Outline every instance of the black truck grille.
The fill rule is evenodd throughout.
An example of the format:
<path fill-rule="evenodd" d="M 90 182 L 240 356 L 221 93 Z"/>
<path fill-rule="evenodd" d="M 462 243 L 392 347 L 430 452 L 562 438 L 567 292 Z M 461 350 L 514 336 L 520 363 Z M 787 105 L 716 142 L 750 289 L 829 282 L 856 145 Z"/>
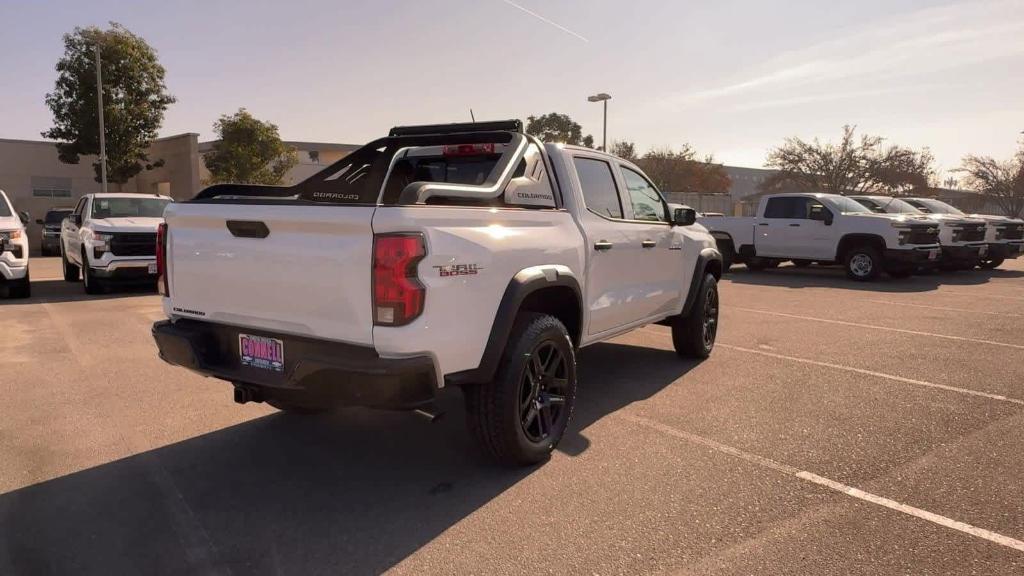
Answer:
<path fill-rule="evenodd" d="M 1003 240 L 1019 240 L 1024 239 L 1024 225 L 1017 224 L 1015 225 L 1008 225 L 1001 228 L 998 237 Z"/>
<path fill-rule="evenodd" d="M 985 238 L 986 225 L 982 224 L 978 225 L 964 225 L 959 228 L 959 233 L 956 237 L 956 240 L 964 242 L 981 241 Z"/>
<path fill-rule="evenodd" d="M 939 230 L 937 226 L 927 225 L 918 225 L 916 226 L 911 226 L 910 233 L 907 239 L 907 244 L 922 245 L 939 244 Z"/>
<path fill-rule="evenodd" d="M 115 233 L 110 243 L 110 251 L 113 255 L 120 256 L 156 256 L 156 233 Z"/>

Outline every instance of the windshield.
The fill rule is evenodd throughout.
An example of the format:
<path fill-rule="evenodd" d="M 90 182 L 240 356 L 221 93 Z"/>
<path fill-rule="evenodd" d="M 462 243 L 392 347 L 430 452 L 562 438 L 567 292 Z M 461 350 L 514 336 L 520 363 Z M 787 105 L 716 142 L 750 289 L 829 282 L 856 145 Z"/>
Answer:
<path fill-rule="evenodd" d="M 845 197 L 828 197 L 828 202 L 835 206 L 841 213 L 870 213 L 871 211 L 863 205 L 852 199 Z"/>
<path fill-rule="evenodd" d="M 94 198 L 92 209 L 92 219 L 143 217 L 162 217 L 165 206 L 171 202 L 167 199 L 155 198 L 139 198 L 114 197 L 110 198 Z"/>
<path fill-rule="evenodd" d="M 877 213 L 885 213 L 885 211 L 879 203 L 874 200 L 865 198 L 856 198 L 855 200 L 867 208 L 871 211 Z"/>
<path fill-rule="evenodd" d="M 48 212 L 45 217 L 45 224 L 60 224 L 72 211 L 70 208 L 65 210 L 52 210 Z"/>
<path fill-rule="evenodd" d="M 8 217 L 12 216 L 12 211 L 8 201 L 4 194 L 0 193 L 0 217 Z"/>
<path fill-rule="evenodd" d="M 958 209 L 942 201 L 931 199 L 913 199 L 908 202 L 925 213 L 963 215 L 964 213 Z"/>

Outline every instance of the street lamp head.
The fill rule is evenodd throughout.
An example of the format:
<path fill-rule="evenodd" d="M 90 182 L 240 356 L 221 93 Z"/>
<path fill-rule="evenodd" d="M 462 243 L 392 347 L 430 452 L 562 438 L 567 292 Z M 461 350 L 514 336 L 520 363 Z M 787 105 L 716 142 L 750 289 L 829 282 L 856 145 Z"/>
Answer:
<path fill-rule="evenodd" d="M 606 93 L 601 93 L 594 95 L 587 98 L 588 102 L 598 102 L 612 99 L 610 95 Z"/>

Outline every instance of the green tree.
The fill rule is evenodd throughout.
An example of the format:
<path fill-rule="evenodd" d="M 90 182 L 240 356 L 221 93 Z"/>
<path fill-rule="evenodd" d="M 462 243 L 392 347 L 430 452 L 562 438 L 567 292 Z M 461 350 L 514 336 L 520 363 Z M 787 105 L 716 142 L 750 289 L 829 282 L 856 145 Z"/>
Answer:
<path fill-rule="evenodd" d="M 981 193 L 994 202 L 1009 216 L 1018 218 L 1024 215 L 1024 142 L 1015 157 L 1006 161 L 1000 161 L 991 157 L 970 155 L 965 158 L 957 172 L 963 173 L 966 186 Z"/>
<path fill-rule="evenodd" d="M 695 151 L 685 143 L 678 152 L 665 148 L 651 149 L 635 162 L 647 174 L 660 189 L 666 192 L 693 193 L 727 193 L 731 187 L 731 181 L 723 166 L 714 162 L 713 158 L 709 156 L 702 160 L 697 159 Z"/>
<path fill-rule="evenodd" d="M 276 185 L 281 184 L 285 175 L 298 161 L 294 148 L 287 145 L 280 138 L 277 125 L 257 119 L 244 108 L 240 108 L 234 115 L 222 115 L 213 127 L 218 137 L 211 151 L 204 154 L 204 162 L 211 175 L 208 183 L 235 183 Z"/>
<path fill-rule="evenodd" d="M 795 137 L 787 138 L 782 145 L 770 151 L 765 165 L 778 171 L 760 184 L 760 190 L 770 192 L 784 189 L 842 194 L 919 194 L 927 192 L 930 180 L 934 177 L 933 157 L 927 149 L 920 151 L 894 145 L 885 147 L 883 137 L 864 135 L 857 139 L 854 127 L 848 125 L 843 128 L 843 136 L 838 144 L 823 143 L 816 139 L 809 142 Z"/>
<path fill-rule="evenodd" d="M 628 141 L 613 141 L 610 147 L 610 151 L 613 155 L 635 163 L 638 159 L 636 152 L 635 143 Z"/>
<path fill-rule="evenodd" d="M 582 127 L 565 114 L 550 113 L 539 116 L 528 116 L 527 121 L 526 132 L 537 137 L 544 142 L 556 142 L 593 147 L 593 137 L 589 135 L 583 136 Z"/>
<path fill-rule="evenodd" d="M 108 181 L 121 185 L 140 172 L 162 165 L 163 160 L 150 161 L 147 150 L 161 125 L 166 108 L 176 100 L 167 92 L 164 80 L 165 70 L 158 60 L 155 52 L 144 40 L 121 25 L 112 22 L 106 31 L 97 27 L 77 28 L 63 37 L 65 49 L 63 57 L 56 64 L 57 78 L 54 91 L 46 95 L 45 100 L 53 115 L 54 126 L 41 134 L 47 138 L 56 140 L 60 161 L 76 165 L 82 155 L 99 155 L 98 107 L 96 94 L 95 47 L 99 45 L 102 62 L 103 93 Z M 101 165 L 99 159 L 93 164 L 98 182 L 100 179 Z"/>

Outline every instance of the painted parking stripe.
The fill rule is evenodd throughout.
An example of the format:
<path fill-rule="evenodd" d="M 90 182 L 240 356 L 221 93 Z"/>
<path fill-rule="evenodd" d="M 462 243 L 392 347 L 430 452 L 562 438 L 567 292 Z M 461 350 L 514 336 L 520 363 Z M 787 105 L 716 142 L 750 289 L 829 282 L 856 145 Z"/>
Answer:
<path fill-rule="evenodd" d="M 992 294 L 988 293 L 983 294 L 971 293 L 973 292 L 943 290 L 937 293 L 941 295 L 945 294 L 949 294 L 965 296 L 971 296 L 975 298 L 997 298 L 1024 301 L 1024 297 Z"/>
<path fill-rule="evenodd" d="M 950 307 L 926 305 L 884 300 L 865 299 L 864 302 L 901 306 L 913 307 L 917 308 L 939 310 L 944 311 L 961 312 L 973 314 L 981 314 L 1005 317 L 1017 317 L 1024 318 L 1024 314 L 1018 314 L 1003 312 L 998 312 L 982 311 L 967 309 Z"/>
<path fill-rule="evenodd" d="M 1004 535 L 867 492 L 810 472 L 755 454 L 688 432 L 661 423 L 644 417 L 622 414 L 619 417 L 669 436 L 709 448 L 714 450 L 805 481 L 816 484 L 861 500 L 912 516 L 951 529 L 1019 551 L 1024 553 L 1024 542 Z"/>
<path fill-rule="evenodd" d="M 765 351 L 726 344 L 720 342 L 715 345 L 725 348 L 774 358 L 845 371 L 918 386 L 938 389 L 1020 405 L 1024 405 L 1024 400 L 963 388 L 924 381 L 848 366 L 784 355 Z"/>
<path fill-rule="evenodd" d="M 791 314 L 779 312 L 740 307 L 732 306 L 729 310 L 735 310 L 811 321 L 879 330 L 960 341 L 1006 347 L 1024 350 L 1024 345 L 950 335 L 919 331 L 852 322 Z"/>

